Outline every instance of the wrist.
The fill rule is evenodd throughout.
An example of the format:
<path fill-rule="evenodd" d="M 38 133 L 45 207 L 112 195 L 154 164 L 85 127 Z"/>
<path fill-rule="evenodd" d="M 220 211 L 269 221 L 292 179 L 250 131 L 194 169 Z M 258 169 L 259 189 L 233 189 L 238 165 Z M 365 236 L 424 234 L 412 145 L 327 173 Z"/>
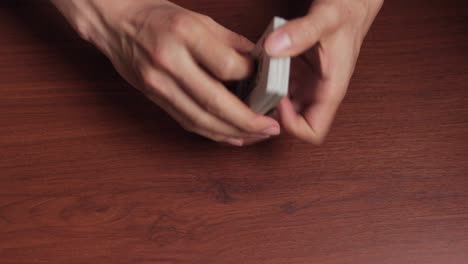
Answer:
<path fill-rule="evenodd" d="M 51 1 L 67 20 L 70 24 L 81 37 L 95 46 L 107 55 L 110 56 L 115 48 L 114 47 L 118 41 L 114 41 L 117 34 L 115 24 L 120 19 L 119 16 L 118 9 L 123 10 L 122 5 L 132 1 L 124 0 L 51 0 Z"/>
<path fill-rule="evenodd" d="M 138 2 L 131 0 L 50 0 L 63 15 L 82 38 L 96 46 L 104 52 L 109 51 L 109 47 L 111 40 L 121 33 L 117 31 L 131 31 L 132 27 L 132 17 L 150 4 L 158 4 L 169 3 L 165 0 L 139 0 Z"/>
<path fill-rule="evenodd" d="M 92 9 L 89 0 L 51 0 L 52 3 L 67 20 L 70 24 L 82 38 L 89 41 L 90 39 L 90 29 L 93 24 L 92 13 Z"/>

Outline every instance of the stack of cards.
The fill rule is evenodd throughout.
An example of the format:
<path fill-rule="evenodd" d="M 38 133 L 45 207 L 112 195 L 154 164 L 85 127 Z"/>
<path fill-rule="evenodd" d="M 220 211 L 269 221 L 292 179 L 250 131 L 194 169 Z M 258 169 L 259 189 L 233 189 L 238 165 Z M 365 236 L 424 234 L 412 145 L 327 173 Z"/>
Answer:
<path fill-rule="evenodd" d="M 275 17 L 269 27 L 261 38 L 252 54 L 257 61 L 257 71 L 251 80 L 240 83 L 237 93 L 239 97 L 245 101 L 254 112 L 261 114 L 266 114 L 275 108 L 281 99 L 288 94 L 290 67 L 291 59 L 288 57 L 274 58 L 267 55 L 264 49 L 264 44 L 265 40 L 273 31 L 287 22 L 286 20 L 278 17 Z"/>

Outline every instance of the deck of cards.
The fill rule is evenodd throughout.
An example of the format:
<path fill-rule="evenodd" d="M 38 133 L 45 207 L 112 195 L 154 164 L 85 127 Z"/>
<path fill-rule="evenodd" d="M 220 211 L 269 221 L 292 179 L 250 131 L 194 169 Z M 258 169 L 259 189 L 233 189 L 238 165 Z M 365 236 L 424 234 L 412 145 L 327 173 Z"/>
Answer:
<path fill-rule="evenodd" d="M 251 79 L 241 82 L 237 89 L 237 95 L 255 112 L 259 114 L 267 114 L 274 109 L 281 99 L 288 94 L 291 57 L 274 58 L 267 55 L 264 49 L 264 43 L 269 34 L 286 23 L 285 19 L 279 17 L 275 17 L 257 44 L 255 49 L 252 54 L 257 62 L 257 71 Z"/>

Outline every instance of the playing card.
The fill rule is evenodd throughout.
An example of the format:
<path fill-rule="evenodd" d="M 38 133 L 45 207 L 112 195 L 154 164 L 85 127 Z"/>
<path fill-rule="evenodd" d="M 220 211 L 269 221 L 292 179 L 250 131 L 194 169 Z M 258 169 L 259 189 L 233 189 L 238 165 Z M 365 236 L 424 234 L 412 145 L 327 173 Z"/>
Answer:
<path fill-rule="evenodd" d="M 252 54 L 257 62 L 257 67 L 256 72 L 251 79 L 243 82 L 239 86 L 237 92 L 240 98 L 246 102 L 252 110 L 260 114 L 265 114 L 272 110 L 278 104 L 281 99 L 288 94 L 290 67 L 290 63 L 291 59 L 289 57 L 275 58 L 268 56 L 264 49 L 264 43 L 267 36 L 276 29 L 286 23 L 287 21 L 279 17 L 275 17 L 270 25 L 264 34 L 258 42 L 255 49 Z"/>

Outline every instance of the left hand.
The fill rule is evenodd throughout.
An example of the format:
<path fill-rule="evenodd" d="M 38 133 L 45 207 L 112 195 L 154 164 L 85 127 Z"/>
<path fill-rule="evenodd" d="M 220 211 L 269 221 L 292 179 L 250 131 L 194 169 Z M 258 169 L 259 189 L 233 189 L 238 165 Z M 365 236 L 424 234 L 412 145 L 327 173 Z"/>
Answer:
<path fill-rule="evenodd" d="M 383 4 L 383 0 L 314 0 L 307 16 L 291 21 L 271 34 L 266 40 L 265 49 L 272 57 L 295 56 L 302 55 L 293 59 L 291 84 L 289 97 L 282 100 L 278 107 L 279 120 L 286 131 L 302 140 L 316 144 L 323 142 L 339 106 L 345 95 L 356 64 L 362 43 L 372 23 Z"/>

